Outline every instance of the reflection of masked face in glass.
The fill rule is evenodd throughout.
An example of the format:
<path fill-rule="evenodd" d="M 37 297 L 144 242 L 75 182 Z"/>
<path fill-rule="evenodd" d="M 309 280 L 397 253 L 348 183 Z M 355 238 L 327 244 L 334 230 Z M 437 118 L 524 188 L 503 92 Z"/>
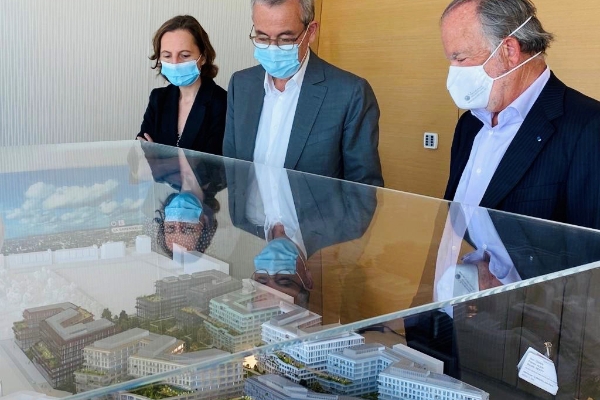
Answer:
<path fill-rule="evenodd" d="M 275 274 L 279 271 L 285 270 L 292 271 L 295 273 L 297 260 L 299 256 L 299 251 L 295 244 L 291 240 L 283 238 L 278 238 L 269 242 L 261 252 L 254 258 L 255 270 L 264 270 L 271 274 Z"/>
<path fill-rule="evenodd" d="M 278 238 L 269 242 L 261 252 L 254 258 L 255 270 L 252 278 L 258 282 L 294 297 L 298 304 L 298 296 L 302 293 L 307 293 L 312 287 L 312 282 L 306 268 L 305 262 L 297 246 L 290 240 L 286 238 Z"/>
<path fill-rule="evenodd" d="M 199 200 L 193 195 L 189 193 L 181 193 L 176 196 L 165 208 L 164 236 L 167 247 L 172 251 L 174 243 L 184 247 L 188 250 L 195 250 L 195 246 L 199 239 L 204 227 L 204 222 L 202 218 L 203 207 Z"/>

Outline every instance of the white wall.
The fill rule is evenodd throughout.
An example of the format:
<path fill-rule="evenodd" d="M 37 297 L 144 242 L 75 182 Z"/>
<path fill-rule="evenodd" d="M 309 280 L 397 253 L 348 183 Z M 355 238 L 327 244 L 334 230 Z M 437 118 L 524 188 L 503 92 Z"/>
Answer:
<path fill-rule="evenodd" d="M 232 72 L 255 64 L 252 54 L 253 47 L 248 39 L 251 23 L 250 0 L 0 0 L 0 146 L 133 139 L 138 131 L 151 89 L 164 84 L 164 79 L 156 77 L 156 72 L 150 69 L 151 41 L 152 35 L 164 21 L 178 14 L 190 14 L 196 17 L 208 33 L 217 53 L 216 64 L 221 68 L 216 82 L 226 89 Z"/>

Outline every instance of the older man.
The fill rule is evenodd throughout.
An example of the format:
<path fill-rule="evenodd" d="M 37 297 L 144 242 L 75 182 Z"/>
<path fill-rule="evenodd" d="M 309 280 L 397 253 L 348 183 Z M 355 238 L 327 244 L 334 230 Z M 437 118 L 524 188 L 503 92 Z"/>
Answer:
<path fill-rule="evenodd" d="M 472 290 L 461 290 L 463 276 L 473 276 L 468 281 L 476 288 L 483 289 L 537 276 L 598 260 L 598 235 L 592 230 L 574 233 L 566 225 L 557 226 L 549 239 L 543 234 L 549 228 L 538 222 L 484 211 L 472 206 L 479 206 L 596 228 L 600 228 L 600 156 L 600 103 L 565 86 L 547 67 L 544 56 L 554 36 L 544 30 L 536 15 L 536 9 L 530 0 L 453 0 L 443 13 L 441 23 L 444 51 L 451 64 L 447 86 L 458 107 L 470 110 L 461 116 L 455 131 L 449 179 L 445 197 L 462 203 L 452 205 L 438 254 L 435 276 L 424 276 L 423 283 L 434 281 L 436 299 L 444 300 Z M 558 343 L 561 317 L 544 319 L 553 321 L 552 327 L 527 323 L 542 309 L 552 310 L 553 297 L 549 304 L 538 303 L 528 311 L 528 300 L 505 308 L 494 306 L 503 300 L 483 300 L 446 309 L 453 312 L 454 320 L 442 312 L 425 313 L 405 322 L 408 344 L 444 360 L 447 373 L 459 378 L 461 366 L 458 349 L 471 354 L 486 354 L 488 360 L 499 359 L 506 365 L 516 365 L 522 354 L 514 343 Z M 475 251 L 458 260 L 460 247 L 465 232 Z M 494 374 L 492 362 L 479 369 L 463 358 L 464 365 L 483 374 Z M 516 329 L 509 321 L 523 321 L 522 329 Z M 478 310 L 477 314 L 466 317 L 468 307 Z M 473 333 L 472 326 L 478 326 L 479 338 Z M 520 332 L 527 332 L 527 338 L 519 338 Z M 562 382 L 572 379 L 559 377 Z"/>
<path fill-rule="evenodd" d="M 383 186 L 378 148 L 378 131 L 379 109 L 374 93 L 366 80 L 328 64 L 310 51 L 309 45 L 315 40 L 318 24 L 314 19 L 314 0 L 251 0 L 253 24 L 250 37 L 255 49 L 254 55 L 261 65 L 234 73 L 231 79 L 228 94 L 228 105 L 223 152 L 225 156 L 251 161 L 275 167 L 280 167 L 374 185 Z"/>
<path fill-rule="evenodd" d="M 451 64 L 447 86 L 458 107 L 470 110 L 462 115 L 456 128 L 452 147 L 450 173 L 445 198 L 469 204 L 600 229 L 600 103 L 566 86 L 547 67 L 544 58 L 553 36 L 544 30 L 536 15 L 536 8 L 530 0 L 454 0 L 443 13 L 441 26 L 444 51 Z"/>

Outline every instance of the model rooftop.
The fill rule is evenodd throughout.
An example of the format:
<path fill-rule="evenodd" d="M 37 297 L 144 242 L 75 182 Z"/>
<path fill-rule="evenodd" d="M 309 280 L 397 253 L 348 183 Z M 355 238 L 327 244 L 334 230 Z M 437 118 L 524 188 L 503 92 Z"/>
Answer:
<path fill-rule="evenodd" d="M 103 350 L 113 350 L 126 345 L 149 337 L 150 334 L 149 331 L 139 328 L 134 328 L 115 335 L 94 342 L 92 347 L 96 349 Z"/>
<path fill-rule="evenodd" d="M 45 320 L 48 324 L 63 340 L 67 341 L 72 340 L 78 337 L 85 335 L 114 326 L 113 323 L 105 319 L 101 319 L 85 323 L 79 323 L 69 326 L 63 326 L 64 323 L 71 319 L 78 317 L 84 318 L 90 315 L 88 312 L 80 308 L 76 309 L 67 309 Z"/>
<path fill-rule="evenodd" d="M 65 302 L 65 303 L 54 304 L 50 305 L 35 307 L 24 310 L 24 312 L 34 313 L 53 310 L 60 309 L 64 310 L 77 308 L 77 306 L 69 302 Z"/>
<path fill-rule="evenodd" d="M 177 344 L 177 339 L 173 337 L 164 335 L 152 334 L 152 333 L 145 339 L 148 343 L 143 347 L 138 352 L 137 356 L 147 358 L 153 358 L 158 356 L 164 353 L 172 347 Z"/>

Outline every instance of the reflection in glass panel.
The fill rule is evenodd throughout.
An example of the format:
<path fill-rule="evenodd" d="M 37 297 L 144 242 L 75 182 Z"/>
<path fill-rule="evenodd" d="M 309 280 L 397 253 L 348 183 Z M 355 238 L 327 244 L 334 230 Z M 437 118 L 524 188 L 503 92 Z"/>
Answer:
<path fill-rule="evenodd" d="M 41 155 L 39 148 L 0 149 L 0 238 L 3 242 L 0 259 L 0 364 L 3 394 L 34 392 L 57 398 L 72 393 L 76 399 L 114 395 L 124 398 L 230 398 L 254 396 L 269 387 L 271 395 L 289 399 L 319 391 L 325 396 L 360 396 L 388 398 L 462 395 L 483 398 L 546 398 L 544 392 L 519 378 L 515 367 L 530 346 L 543 354 L 545 343 L 552 343 L 552 358 L 558 370 L 558 396 L 597 396 L 598 357 L 593 356 L 599 329 L 594 288 L 599 249 L 597 232 L 388 190 L 147 143 L 120 142 L 48 146 Z"/>

